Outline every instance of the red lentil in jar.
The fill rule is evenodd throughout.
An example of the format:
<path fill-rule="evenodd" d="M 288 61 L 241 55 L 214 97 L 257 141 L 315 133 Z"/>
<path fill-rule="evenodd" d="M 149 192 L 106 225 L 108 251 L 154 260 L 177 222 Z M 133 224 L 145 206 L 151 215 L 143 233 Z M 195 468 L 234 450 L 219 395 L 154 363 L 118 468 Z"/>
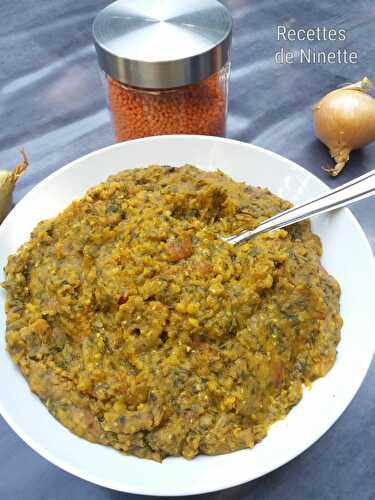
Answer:
<path fill-rule="evenodd" d="M 169 134 L 195 134 L 221 136 L 225 135 L 226 124 L 232 21 L 228 10 L 216 0 L 187 0 L 180 4 L 174 0 L 164 0 L 162 14 L 159 1 L 120 0 L 111 4 L 96 16 L 93 27 L 93 33 L 99 64 L 104 74 L 104 81 L 116 139 L 120 141 L 149 136 Z"/>

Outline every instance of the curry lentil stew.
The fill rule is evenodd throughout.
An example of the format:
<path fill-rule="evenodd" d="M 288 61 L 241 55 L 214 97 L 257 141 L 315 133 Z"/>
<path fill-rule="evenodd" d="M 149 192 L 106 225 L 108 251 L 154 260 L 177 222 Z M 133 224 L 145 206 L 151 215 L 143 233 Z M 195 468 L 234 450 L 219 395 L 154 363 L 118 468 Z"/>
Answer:
<path fill-rule="evenodd" d="M 52 414 L 71 431 L 88 440 L 111 446 L 128 454 L 160 460 L 167 456 L 195 457 L 198 453 L 215 455 L 253 446 L 265 436 L 271 423 L 285 416 L 301 398 L 303 386 L 326 374 L 334 364 L 342 321 L 339 314 L 339 285 L 320 265 L 321 243 L 307 222 L 260 236 L 242 246 L 232 247 L 217 237 L 251 227 L 291 205 L 266 190 L 235 182 L 220 172 L 205 172 L 189 165 L 178 168 L 157 166 L 121 172 L 94 188 L 55 218 L 40 223 L 33 232 L 30 240 L 8 259 L 4 286 L 7 291 L 7 349 L 30 385 Z"/>

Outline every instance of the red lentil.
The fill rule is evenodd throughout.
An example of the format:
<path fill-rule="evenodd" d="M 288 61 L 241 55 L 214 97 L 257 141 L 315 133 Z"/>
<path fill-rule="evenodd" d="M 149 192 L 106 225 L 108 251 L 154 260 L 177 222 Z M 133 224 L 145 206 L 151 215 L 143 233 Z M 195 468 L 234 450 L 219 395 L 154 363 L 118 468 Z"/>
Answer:
<path fill-rule="evenodd" d="M 112 113 L 115 136 L 118 142 L 142 137 L 169 134 L 195 134 L 221 136 L 225 136 L 226 114 L 226 78 L 221 70 L 202 81 L 175 89 L 153 91 L 133 88 L 127 86 L 107 75 L 109 105 Z"/>

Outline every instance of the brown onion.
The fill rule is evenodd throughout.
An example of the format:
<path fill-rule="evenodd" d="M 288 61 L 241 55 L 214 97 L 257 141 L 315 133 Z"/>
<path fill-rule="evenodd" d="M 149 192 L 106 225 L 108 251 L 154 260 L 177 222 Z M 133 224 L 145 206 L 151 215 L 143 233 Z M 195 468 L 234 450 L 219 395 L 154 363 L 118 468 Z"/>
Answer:
<path fill-rule="evenodd" d="M 13 171 L 4 170 L 0 170 L 0 223 L 1 223 L 10 210 L 12 203 L 12 196 L 14 187 L 17 181 L 20 176 L 26 169 L 28 165 L 28 161 L 25 152 L 21 149 L 22 160 L 14 169 Z"/>
<path fill-rule="evenodd" d="M 339 174 L 347 162 L 351 151 L 365 146 L 375 140 L 375 99 L 366 93 L 371 90 L 372 82 L 366 77 L 361 81 L 330 92 L 320 100 L 313 110 L 313 116 L 316 135 L 327 147 L 336 164 L 333 168 L 327 170 L 331 175 L 335 176 Z"/>

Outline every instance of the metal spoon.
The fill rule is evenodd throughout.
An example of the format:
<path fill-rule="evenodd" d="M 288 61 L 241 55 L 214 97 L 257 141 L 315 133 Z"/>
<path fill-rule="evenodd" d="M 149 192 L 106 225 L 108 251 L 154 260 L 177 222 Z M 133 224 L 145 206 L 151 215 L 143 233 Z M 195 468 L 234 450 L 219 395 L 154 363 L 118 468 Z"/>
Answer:
<path fill-rule="evenodd" d="M 375 194 L 375 170 L 372 171 L 338 187 L 324 194 L 278 214 L 261 223 L 254 230 L 245 230 L 236 235 L 221 238 L 222 240 L 234 245 L 245 242 L 260 234 L 273 230 L 282 228 L 314 216 L 320 214 L 336 209 L 340 208 L 371 196 Z"/>

